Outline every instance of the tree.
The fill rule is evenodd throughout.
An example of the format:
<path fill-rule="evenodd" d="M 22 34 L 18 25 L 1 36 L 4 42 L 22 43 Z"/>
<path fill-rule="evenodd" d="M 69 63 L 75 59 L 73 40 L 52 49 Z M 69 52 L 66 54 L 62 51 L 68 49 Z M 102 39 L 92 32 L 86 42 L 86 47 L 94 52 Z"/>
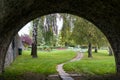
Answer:
<path fill-rule="evenodd" d="M 37 34 L 37 45 L 39 45 L 40 46 L 45 44 L 44 37 L 43 33 L 44 35 L 44 16 L 40 18 L 39 19 L 38 27 Z"/>
<path fill-rule="evenodd" d="M 63 26 L 60 34 L 61 44 L 65 46 L 67 46 L 74 45 L 72 44 L 73 42 L 70 37 L 72 33 L 73 26 L 73 22 L 74 18 L 72 15 L 68 14 L 59 14 L 62 16 L 63 22 Z"/>
<path fill-rule="evenodd" d="M 22 41 L 24 46 L 26 47 L 31 45 L 32 44 L 32 40 L 28 34 L 23 34 L 25 35 L 21 35 L 21 37 L 20 37 Z"/>
<path fill-rule="evenodd" d="M 32 49 L 31 54 L 33 58 L 37 58 L 37 28 L 39 20 L 38 18 L 34 20 L 33 21 L 33 29 L 32 42 Z"/>
<path fill-rule="evenodd" d="M 97 51 L 97 46 L 101 46 L 99 45 L 104 44 L 102 43 L 106 41 L 105 36 L 99 31 L 101 30 L 99 30 L 95 27 L 96 26 L 86 20 L 78 17 L 76 17 L 76 22 L 75 20 L 74 26 L 75 26 L 73 30 L 71 38 L 72 37 L 76 43 L 81 45 L 86 44 L 84 45 L 88 44 L 88 57 L 92 57 L 92 45 L 96 46 L 95 47 L 96 53 Z"/>
<path fill-rule="evenodd" d="M 58 29 L 57 22 L 56 17 L 57 19 L 57 14 L 51 14 L 46 16 L 45 17 L 45 22 L 43 35 L 44 35 L 45 44 L 51 46 L 56 45 L 56 43 L 57 42 L 53 43 L 53 39 L 55 42 L 56 40 L 55 41 L 56 38 L 54 37 L 58 35 Z"/>
<path fill-rule="evenodd" d="M 90 23 L 85 20 L 81 18 L 76 17 L 76 20 L 74 24 L 75 26 L 73 30 L 71 38 L 72 36 L 73 38 L 74 39 L 76 43 L 81 45 L 84 44 L 88 44 L 88 57 L 92 57 L 92 43 L 93 39 L 92 41 L 93 38 L 92 38 L 94 35 L 94 31 L 93 27 L 90 27 Z"/>

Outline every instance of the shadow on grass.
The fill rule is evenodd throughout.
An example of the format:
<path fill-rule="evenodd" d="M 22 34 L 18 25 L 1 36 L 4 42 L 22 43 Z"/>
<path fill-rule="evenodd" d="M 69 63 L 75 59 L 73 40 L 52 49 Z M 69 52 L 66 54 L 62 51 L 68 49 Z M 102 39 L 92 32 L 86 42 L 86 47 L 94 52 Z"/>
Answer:
<path fill-rule="evenodd" d="M 7 75 L 7 76 L 2 74 L 1 76 L 0 74 L 0 80 L 61 80 L 60 77 L 56 74 L 58 76 L 54 76 L 50 77 L 46 75 L 41 74 L 32 72 L 26 72 L 26 73 L 19 75 L 9 75 L 11 74 Z"/>
<path fill-rule="evenodd" d="M 101 75 L 103 76 L 97 75 L 83 75 L 79 78 L 75 78 L 75 80 L 120 80 L 120 74 L 119 76 L 115 74 L 109 74 L 105 75 Z"/>
<path fill-rule="evenodd" d="M 19 75 L 10 75 L 10 74 L 6 76 L 5 74 L 4 76 L 4 74 L 0 76 L 0 80 L 46 80 L 46 76 L 44 75 L 39 74 L 30 72 L 26 72 L 26 73 Z"/>
<path fill-rule="evenodd" d="M 5 80 L 4 77 L 5 76 L 0 75 L 0 80 Z"/>
<path fill-rule="evenodd" d="M 62 80 L 58 77 L 54 77 L 54 76 L 50 78 L 47 77 L 47 76 L 36 73 L 31 72 L 27 72 L 25 73 L 20 75 L 16 75 L 12 76 L 12 79 L 9 74 L 9 77 L 7 77 L 3 75 L 0 76 L 0 80 Z M 119 76 L 115 74 L 108 74 L 106 75 L 101 76 L 99 75 L 85 75 L 77 76 L 73 76 L 74 80 L 120 80 L 120 74 Z"/>

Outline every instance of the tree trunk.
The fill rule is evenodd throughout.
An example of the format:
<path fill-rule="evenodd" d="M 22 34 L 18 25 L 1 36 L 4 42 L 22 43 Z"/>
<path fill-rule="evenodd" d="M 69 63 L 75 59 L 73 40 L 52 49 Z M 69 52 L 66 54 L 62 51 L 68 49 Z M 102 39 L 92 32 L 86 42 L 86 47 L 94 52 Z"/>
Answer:
<path fill-rule="evenodd" d="M 37 19 L 33 21 L 33 34 L 32 38 L 33 40 L 32 45 L 32 49 L 31 54 L 33 58 L 37 58 L 37 28 L 39 19 Z"/>
<path fill-rule="evenodd" d="M 32 46 L 32 54 L 31 54 L 33 58 L 37 58 L 37 45 L 33 43 Z"/>
<path fill-rule="evenodd" d="M 109 45 L 108 49 L 109 47 L 109 56 L 112 56 L 113 55 L 113 51 L 111 47 Z"/>
<path fill-rule="evenodd" d="M 97 53 L 98 52 L 98 48 L 96 46 L 95 48 L 95 53 Z"/>
<path fill-rule="evenodd" d="M 90 42 L 88 45 L 88 57 L 91 58 L 92 56 L 92 44 Z"/>

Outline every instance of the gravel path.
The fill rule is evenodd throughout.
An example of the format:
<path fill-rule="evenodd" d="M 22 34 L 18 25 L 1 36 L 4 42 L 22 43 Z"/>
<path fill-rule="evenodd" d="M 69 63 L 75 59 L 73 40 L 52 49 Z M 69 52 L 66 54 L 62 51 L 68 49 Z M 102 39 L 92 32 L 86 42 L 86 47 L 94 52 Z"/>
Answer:
<path fill-rule="evenodd" d="M 71 60 L 67 62 L 57 65 L 57 70 L 61 79 L 64 80 L 75 80 L 69 75 L 71 74 L 66 73 L 63 68 L 63 65 L 69 62 L 77 61 L 81 59 L 83 56 L 83 54 L 79 52 L 77 52 L 77 56 Z"/>

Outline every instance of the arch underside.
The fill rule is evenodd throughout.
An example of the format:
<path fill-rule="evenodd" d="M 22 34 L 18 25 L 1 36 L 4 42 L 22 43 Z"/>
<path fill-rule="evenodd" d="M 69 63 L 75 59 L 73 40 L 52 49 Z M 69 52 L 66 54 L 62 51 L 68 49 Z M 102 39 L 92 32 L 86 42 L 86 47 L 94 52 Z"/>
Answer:
<path fill-rule="evenodd" d="M 119 0 L 107 0 L 109 1 L 103 0 L 74 0 L 76 1 L 70 0 L 31 0 L 8 0 L 3 0 L 2 4 L 1 2 L 2 7 L 0 7 L 0 15 L 3 17 L 0 17 L 0 24 L 1 22 L 0 29 L 0 49 L 0 57 L 1 55 L 0 64 L 4 63 L 1 61 L 3 60 L 2 58 L 3 54 L 6 54 L 7 47 L 14 36 L 25 24 L 34 19 L 41 16 L 53 13 L 67 13 L 79 16 L 84 18 L 91 22 L 99 28 L 105 35 L 109 41 L 113 49 L 115 54 L 116 64 L 117 70 L 119 74 L 120 72 L 120 22 L 119 24 L 120 18 L 120 4 L 119 6 L 120 2 Z M 4 51 L 2 48 L 4 45 Z"/>

